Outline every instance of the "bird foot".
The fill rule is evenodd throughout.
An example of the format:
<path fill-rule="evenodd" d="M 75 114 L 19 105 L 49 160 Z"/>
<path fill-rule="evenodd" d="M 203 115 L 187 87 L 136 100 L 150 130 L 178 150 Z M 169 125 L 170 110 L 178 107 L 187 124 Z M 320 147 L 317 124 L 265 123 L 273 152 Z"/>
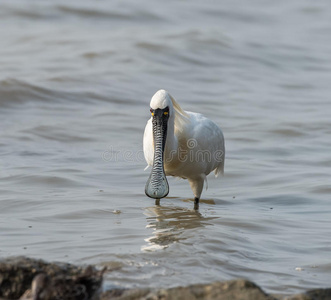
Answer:
<path fill-rule="evenodd" d="M 197 210 L 199 209 L 199 198 L 195 197 L 194 200 L 194 209 Z"/>

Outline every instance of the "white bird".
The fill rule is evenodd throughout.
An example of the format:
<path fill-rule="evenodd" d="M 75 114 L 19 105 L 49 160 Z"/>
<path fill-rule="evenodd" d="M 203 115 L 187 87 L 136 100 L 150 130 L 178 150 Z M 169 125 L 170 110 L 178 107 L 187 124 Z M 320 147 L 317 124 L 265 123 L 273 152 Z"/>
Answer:
<path fill-rule="evenodd" d="M 144 155 L 148 165 L 153 167 L 149 178 L 146 184 L 145 191 L 146 195 L 157 200 L 167 196 L 169 188 L 166 176 L 171 176 L 180 177 L 188 180 L 194 195 L 195 209 L 199 207 L 199 201 L 203 188 L 206 177 L 210 172 L 214 171 L 216 176 L 220 173 L 224 174 L 224 165 L 225 151 L 223 134 L 219 126 L 209 119 L 200 114 L 182 110 L 180 106 L 170 94 L 164 90 L 160 90 L 155 93 L 150 102 L 150 107 L 151 117 L 146 124 L 143 140 Z"/>

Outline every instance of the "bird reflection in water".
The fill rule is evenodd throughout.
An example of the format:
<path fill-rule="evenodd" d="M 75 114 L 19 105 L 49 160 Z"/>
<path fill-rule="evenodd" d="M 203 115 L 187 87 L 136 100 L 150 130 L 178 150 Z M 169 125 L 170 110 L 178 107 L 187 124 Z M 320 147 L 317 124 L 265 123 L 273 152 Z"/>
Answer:
<path fill-rule="evenodd" d="M 154 251 L 167 248 L 172 244 L 188 239 L 192 236 L 196 236 L 196 230 L 192 231 L 190 230 L 212 225 L 211 220 L 218 218 L 219 217 L 205 217 L 198 211 L 193 209 L 193 210 L 181 207 L 173 207 L 156 205 L 154 206 L 145 208 L 145 214 L 147 218 L 148 225 L 145 227 L 154 229 L 153 235 L 145 240 L 149 244 L 142 247 L 142 251 Z M 201 200 L 209 204 L 214 204 L 213 200 Z M 191 201 L 191 199 L 183 200 L 184 202 Z"/>

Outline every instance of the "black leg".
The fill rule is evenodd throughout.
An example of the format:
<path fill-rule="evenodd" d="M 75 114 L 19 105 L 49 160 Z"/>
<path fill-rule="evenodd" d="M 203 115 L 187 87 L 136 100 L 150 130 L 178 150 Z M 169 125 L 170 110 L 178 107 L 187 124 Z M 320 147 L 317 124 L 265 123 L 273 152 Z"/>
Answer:
<path fill-rule="evenodd" d="M 194 200 L 194 209 L 197 210 L 199 209 L 199 198 L 195 197 Z"/>
<path fill-rule="evenodd" d="M 155 205 L 159 206 L 160 204 L 160 199 L 155 199 Z"/>

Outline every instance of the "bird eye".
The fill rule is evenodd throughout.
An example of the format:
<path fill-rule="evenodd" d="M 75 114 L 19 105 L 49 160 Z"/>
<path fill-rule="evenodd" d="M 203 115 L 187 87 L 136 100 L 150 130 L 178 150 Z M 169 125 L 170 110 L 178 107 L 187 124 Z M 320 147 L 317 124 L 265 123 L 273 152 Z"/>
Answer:
<path fill-rule="evenodd" d="M 170 113 L 166 111 L 165 110 L 164 115 L 168 115 Z"/>

